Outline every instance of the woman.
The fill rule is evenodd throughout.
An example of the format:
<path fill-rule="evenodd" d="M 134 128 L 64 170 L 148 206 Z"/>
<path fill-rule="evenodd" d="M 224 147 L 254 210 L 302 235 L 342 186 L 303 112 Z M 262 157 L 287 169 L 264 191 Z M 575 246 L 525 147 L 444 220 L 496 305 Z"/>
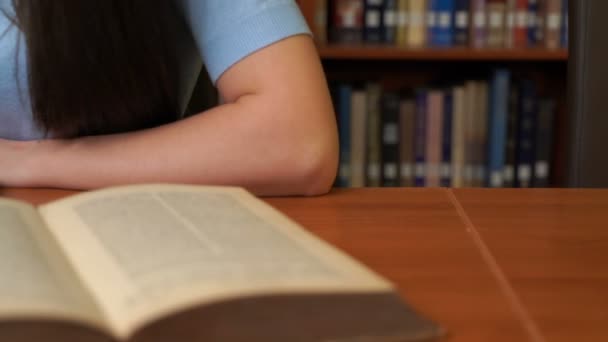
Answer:
<path fill-rule="evenodd" d="M 243 186 L 259 195 L 315 195 L 327 192 L 333 181 L 337 164 L 337 136 L 333 110 L 321 66 L 305 22 L 293 0 L 52 0 L 0 0 L 4 14 L 0 19 L 0 140 L 0 186 L 51 187 L 86 189 L 129 183 L 170 182 Z M 206 112 L 180 119 L 201 67 L 201 57 L 224 103 Z"/>

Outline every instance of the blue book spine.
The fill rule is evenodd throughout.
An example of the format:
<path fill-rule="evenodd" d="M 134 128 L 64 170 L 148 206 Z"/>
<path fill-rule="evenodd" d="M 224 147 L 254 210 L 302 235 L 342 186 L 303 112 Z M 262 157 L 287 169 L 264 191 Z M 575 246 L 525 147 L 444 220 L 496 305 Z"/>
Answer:
<path fill-rule="evenodd" d="M 428 0 L 427 3 L 426 14 L 426 18 L 427 44 L 431 47 L 436 47 L 435 42 L 437 33 L 438 19 L 438 5 L 440 0 Z"/>
<path fill-rule="evenodd" d="M 339 146 L 340 150 L 339 159 L 339 166 L 338 177 L 336 185 L 340 187 L 346 187 L 350 186 L 350 141 L 351 143 L 350 135 L 351 125 L 350 121 L 351 113 L 351 103 L 352 89 L 350 85 L 341 84 L 338 88 L 336 93 L 337 97 L 338 128 L 339 130 Z"/>
<path fill-rule="evenodd" d="M 538 44 L 537 35 L 537 28 L 539 17 L 539 11 L 538 0 L 529 0 L 528 5 L 528 14 L 527 35 L 528 47 L 534 47 Z"/>
<path fill-rule="evenodd" d="M 503 69 L 494 72 L 494 74 L 491 85 L 489 123 L 488 165 L 488 176 L 487 185 L 490 187 L 504 187 L 504 175 L 505 157 L 507 133 L 507 120 L 509 105 L 510 71 Z"/>
<path fill-rule="evenodd" d="M 561 36 L 561 46 L 564 48 L 568 48 L 569 42 L 569 31 L 568 33 L 569 27 L 569 19 L 568 0 L 562 0 L 562 15 Z"/>
<path fill-rule="evenodd" d="M 368 43 L 382 43 L 385 38 L 384 11 L 384 0 L 365 0 L 364 13 L 364 29 L 363 33 L 364 41 Z"/>
<path fill-rule="evenodd" d="M 433 45 L 437 47 L 449 47 L 453 46 L 454 28 L 454 15 L 455 5 L 454 0 L 437 0 L 437 21 L 434 32 L 433 40 Z"/>
<path fill-rule="evenodd" d="M 415 186 L 420 187 L 425 187 L 426 169 L 426 127 L 428 100 L 427 102 L 428 91 L 421 89 L 416 92 L 415 128 L 414 137 L 414 148 L 415 168 L 414 172 L 415 182 Z"/>
<path fill-rule="evenodd" d="M 451 88 L 444 91 L 444 106 L 442 134 L 442 161 L 440 171 L 440 185 L 443 187 L 451 187 L 451 179 L 452 139 L 453 106 L 453 94 Z"/>
<path fill-rule="evenodd" d="M 537 113 L 536 90 L 534 82 L 530 80 L 524 80 L 521 85 L 521 96 L 519 117 L 518 124 L 518 135 L 516 149 L 516 162 L 515 175 L 516 187 L 524 188 L 532 186 L 533 166 L 535 158 L 534 154 L 535 148 L 535 137 Z"/>
<path fill-rule="evenodd" d="M 469 29 L 470 15 L 469 16 L 470 9 L 470 5 L 469 0 L 454 0 L 453 29 L 454 27 L 453 41 L 453 45 L 458 46 L 465 46 L 465 47 L 469 45 L 469 35 L 470 27 Z"/>

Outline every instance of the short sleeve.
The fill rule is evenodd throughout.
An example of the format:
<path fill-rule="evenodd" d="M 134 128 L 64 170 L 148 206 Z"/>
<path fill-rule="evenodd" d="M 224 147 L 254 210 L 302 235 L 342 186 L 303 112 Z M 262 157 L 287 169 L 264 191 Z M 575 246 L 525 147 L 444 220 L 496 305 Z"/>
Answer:
<path fill-rule="evenodd" d="M 262 48 L 287 37 L 299 34 L 311 34 L 303 16 L 294 0 L 181 0 L 187 21 L 211 79 L 215 83 L 221 75 L 231 66 L 248 55 Z"/>

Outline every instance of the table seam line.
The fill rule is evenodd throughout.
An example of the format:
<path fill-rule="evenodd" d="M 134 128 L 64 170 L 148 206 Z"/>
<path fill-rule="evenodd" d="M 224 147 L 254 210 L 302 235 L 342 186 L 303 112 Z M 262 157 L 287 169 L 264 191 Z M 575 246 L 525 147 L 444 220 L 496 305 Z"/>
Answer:
<path fill-rule="evenodd" d="M 523 324 L 525 329 L 533 341 L 538 342 L 546 342 L 545 338 L 541 333 L 539 328 L 534 320 L 530 315 L 521 301 L 502 270 L 497 261 L 485 243 L 481 235 L 466 212 L 458 199 L 452 189 L 445 189 L 448 197 L 452 205 L 456 210 L 462 222 L 465 226 L 467 232 L 472 238 L 485 263 L 489 266 L 490 270 L 502 291 L 507 297 L 512 310 L 518 315 Z"/>

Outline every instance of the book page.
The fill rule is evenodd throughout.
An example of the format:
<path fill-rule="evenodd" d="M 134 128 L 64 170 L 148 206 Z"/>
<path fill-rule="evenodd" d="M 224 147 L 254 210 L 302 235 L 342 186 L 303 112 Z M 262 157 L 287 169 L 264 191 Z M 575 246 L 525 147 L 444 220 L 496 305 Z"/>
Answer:
<path fill-rule="evenodd" d="M 219 300 L 231 297 L 261 294 L 354 291 L 386 291 L 391 286 L 354 261 L 313 237 L 277 211 L 243 190 L 234 188 L 173 186 L 139 186 L 89 193 L 40 208 L 43 215 L 89 284 L 103 301 L 114 320 L 117 337 L 124 337 L 146 321 L 168 314 L 175 310 L 207 301 Z"/>
<path fill-rule="evenodd" d="M 97 309 L 72 271 L 61 251 L 50 239 L 38 214 L 34 208 L 24 203 L 0 199 L 0 320 L 64 320 L 77 321 L 99 326 L 101 319 Z"/>

